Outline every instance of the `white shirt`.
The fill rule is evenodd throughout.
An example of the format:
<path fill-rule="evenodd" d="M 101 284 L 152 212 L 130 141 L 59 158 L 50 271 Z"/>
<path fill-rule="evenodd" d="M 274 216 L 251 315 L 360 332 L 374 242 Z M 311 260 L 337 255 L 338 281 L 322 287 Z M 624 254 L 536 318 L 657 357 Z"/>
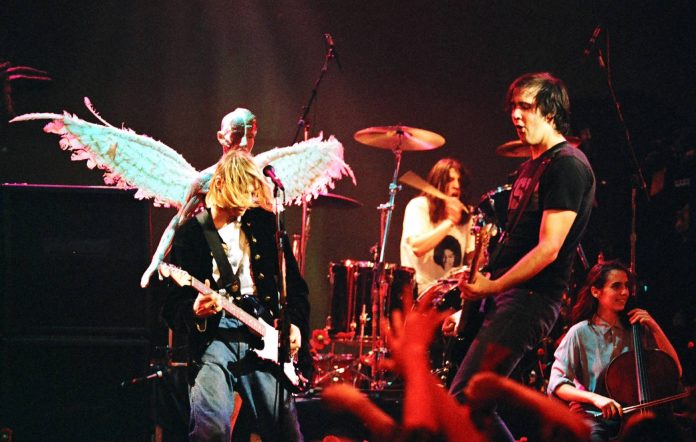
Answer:
<path fill-rule="evenodd" d="M 436 227 L 430 220 L 429 213 L 429 204 L 426 196 L 418 196 L 408 203 L 405 210 L 400 248 L 401 266 L 412 267 L 415 271 L 415 277 L 419 293 L 434 285 L 437 281 L 445 276 L 450 268 L 446 263 L 440 264 L 435 260 L 435 252 L 446 246 L 449 240 L 451 247 L 453 238 L 459 246 L 459 262 L 455 262 L 452 266 L 457 267 L 462 266 L 462 261 L 465 255 L 474 249 L 475 242 L 471 233 L 472 219 L 464 225 L 458 225 L 451 227 L 443 241 L 437 246 L 420 257 L 416 256 L 407 240 L 432 230 Z M 447 251 L 448 254 L 454 251 Z"/>
<path fill-rule="evenodd" d="M 255 293 L 255 288 L 251 274 L 249 254 L 250 256 L 250 249 L 246 237 L 241 229 L 241 220 L 230 223 L 217 230 L 223 241 L 223 248 L 231 265 L 233 272 L 237 272 L 240 282 L 240 293 L 246 295 L 250 295 Z M 213 258 L 213 270 L 212 274 L 216 281 L 219 281 L 221 276 L 216 262 Z"/>

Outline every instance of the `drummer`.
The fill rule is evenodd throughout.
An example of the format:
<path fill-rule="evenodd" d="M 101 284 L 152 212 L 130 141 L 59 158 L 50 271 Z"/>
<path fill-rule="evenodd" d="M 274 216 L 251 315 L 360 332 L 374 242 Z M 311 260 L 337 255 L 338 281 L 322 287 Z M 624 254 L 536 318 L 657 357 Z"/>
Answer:
<path fill-rule="evenodd" d="M 454 272 L 468 262 L 468 255 L 474 250 L 474 239 L 471 233 L 472 217 L 468 214 L 472 211 L 464 205 L 460 199 L 470 181 L 470 174 L 456 159 L 445 158 L 438 161 L 429 172 L 427 181 L 449 198 L 438 198 L 424 192 L 410 201 L 405 208 L 402 234 L 400 246 L 401 265 L 414 269 L 418 292 L 422 293 L 443 278 Z"/>

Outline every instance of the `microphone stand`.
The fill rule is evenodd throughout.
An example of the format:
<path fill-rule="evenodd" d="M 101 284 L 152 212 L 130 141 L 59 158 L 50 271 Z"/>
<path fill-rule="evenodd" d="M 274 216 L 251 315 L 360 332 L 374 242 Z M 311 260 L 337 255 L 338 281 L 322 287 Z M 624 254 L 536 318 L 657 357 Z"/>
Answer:
<path fill-rule="evenodd" d="M 275 219 L 276 225 L 275 242 L 277 253 L 277 261 L 279 273 L 276 278 L 278 294 L 278 308 L 279 354 L 278 363 L 281 364 L 290 360 L 290 343 L 289 336 L 290 326 L 288 322 L 286 313 L 287 301 L 286 266 L 284 251 L 285 251 L 285 235 L 282 229 L 281 217 L 284 212 L 285 195 L 284 190 L 282 200 L 278 199 L 281 191 L 277 183 L 274 182 L 274 191 Z M 277 391 L 277 417 L 282 418 L 284 400 L 280 383 L 276 383 Z"/>
<path fill-rule="evenodd" d="M 304 141 L 308 141 L 311 126 L 307 119 L 311 107 L 316 98 L 319 86 L 324 76 L 328 70 L 329 62 L 335 58 L 335 50 L 333 44 L 329 44 L 319 75 L 315 82 L 307 105 L 303 107 L 303 112 L 297 123 L 297 129 L 291 145 L 297 143 L 301 130 L 304 134 Z M 305 261 L 306 245 L 308 241 L 310 232 L 310 224 L 311 208 L 307 200 L 303 198 L 302 207 L 302 221 L 299 251 L 297 259 L 301 275 L 304 276 L 305 270 Z"/>
<path fill-rule="evenodd" d="M 625 155 L 628 159 L 633 172 L 631 184 L 631 229 L 629 242 L 630 244 L 630 269 L 635 275 L 636 271 L 636 251 L 637 235 L 636 231 L 637 193 L 639 188 L 646 201 L 650 202 L 650 197 L 642 169 L 636 157 L 634 148 L 630 132 L 626 124 L 621 107 L 616 95 L 612 82 L 610 56 L 610 39 L 609 30 L 605 29 L 606 41 L 606 62 L 602 55 L 602 50 L 598 48 L 598 58 L 600 67 L 605 70 L 608 89 L 620 123 L 624 132 L 626 143 L 623 149 Z"/>

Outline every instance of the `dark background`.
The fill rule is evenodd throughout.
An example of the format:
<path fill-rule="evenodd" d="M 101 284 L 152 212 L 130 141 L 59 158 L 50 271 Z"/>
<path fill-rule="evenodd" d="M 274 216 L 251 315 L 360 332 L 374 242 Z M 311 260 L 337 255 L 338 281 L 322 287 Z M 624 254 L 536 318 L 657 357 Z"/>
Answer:
<path fill-rule="evenodd" d="M 682 155 L 694 143 L 696 89 L 692 79 L 696 60 L 693 1 L 464 1 L 460 2 L 390 1 L 115 1 L 1 1 L 0 59 L 45 70 L 54 78 L 50 83 L 13 81 L 11 94 L 16 113 L 68 111 L 95 122 L 81 101 L 89 96 L 102 116 L 113 125 L 123 125 L 171 145 L 199 170 L 217 161 L 221 152 L 215 137 L 221 117 L 239 105 L 250 108 L 260 121 L 255 153 L 292 143 L 297 123 L 321 69 L 326 49 L 323 33 L 332 33 L 341 66 L 331 62 L 309 116 L 313 133 L 334 134 L 345 146 L 345 158 L 356 173 L 357 187 L 345 179 L 337 184 L 335 192 L 361 201 L 361 209 L 314 209 L 305 275 L 311 288 L 312 324 L 320 327 L 330 307 L 329 262 L 347 259 L 367 260 L 379 236 L 378 205 L 387 201 L 394 156 L 387 150 L 363 146 L 352 139 L 355 131 L 372 126 L 402 124 L 437 132 L 448 140 L 442 148 L 429 152 L 405 152 L 400 172 L 412 170 L 424 177 L 437 159 L 452 155 L 467 165 L 473 177 L 466 200 L 474 205 L 482 194 L 507 182 L 508 176 L 522 160 L 495 156 L 495 147 L 516 137 L 504 108 L 505 87 L 522 72 L 549 70 L 566 81 L 571 95 L 574 133 L 590 135 L 583 148 L 593 164 L 599 183 L 596 207 L 584 245 L 591 265 L 599 253 L 629 261 L 631 163 L 625 149 L 627 143 L 607 86 L 607 69 L 599 67 L 598 50 L 611 69 L 611 77 L 638 160 L 650 185 L 653 171 L 667 165 L 668 175 L 693 174 L 693 161 Z M 652 302 L 669 323 L 672 313 L 691 303 L 692 287 L 681 275 L 694 275 L 692 243 L 673 234 L 677 196 L 668 189 L 650 200 L 638 197 L 638 272 L 644 277 Z M 0 182 L 101 185 L 101 174 L 69 159 L 69 154 L 58 149 L 58 136 L 43 134 L 41 121 L 0 126 Z M 407 188 L 399 193 L 385 260 L 398 263 L 398 246 L 404 205 L 417 192 Z M 174 210 L 153 208 L 152 236 L 155 242 Z M 299 233 L 300 211 L 293 207 L 286 216 L 289 233 Z M 603 29 L 588 57 L 582 54 L 597 24 Z"/>

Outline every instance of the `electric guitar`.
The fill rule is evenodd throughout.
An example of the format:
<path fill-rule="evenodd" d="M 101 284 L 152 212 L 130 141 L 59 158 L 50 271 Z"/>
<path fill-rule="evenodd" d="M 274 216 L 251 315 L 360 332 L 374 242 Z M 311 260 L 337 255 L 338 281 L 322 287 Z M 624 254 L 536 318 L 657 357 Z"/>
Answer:
<path fill-rule="evenodd" d="M 476 275 L 478 270 L 483 267 L 485 255 L 493 230 L 493 224 L 490 223 L 478 228 L 475 233 L 475 248 L 473 252 L 467 283 L 471 284 L 475 282 Z M 467 326 L 471 313 L 472 309 L 476 306 L 480 305 L 480 301 L 468 301 L 462 300 L 461 305 L 461 314 L 457 329 L 457 335 L 461 335 Z"/>
<path fill-rule="evenodd" d="M 490 238 L 497 233 L 497 229 L 494 225 L 490 223 L 480 227 L 475 227 L 475 247 L 472 253 L 472 260 L 469 267 L 465 266 L 445 279 L 440 281 L 440 283 L 427 290 L 419 296 L 423 297 L 433 291 L 439 292 L 432 301 L 437 310 L 443 311 L 449 308 L 461 308 L 462 312 L 457 330 L 459 335 L 466 328 L 471 309 L 479 302 L 462 301 L 458 284 L 462 274 L 465 271 L 469 271 L 467 282 L 472 284 L 475 279 L 477 270 L 483 267 L 485 255 L 484 251 L 487 250 Z"/>
<path fill-rule="evenodd" d="M 441 366 L 433 371 L 443 384 L 448 386 L 457 370 L 457 361 L 461 361 L 483 321 L 483 316 L 477 311 L 481 301 L 465 301 L 461 299 L 461 292 L 459 288 L 459 279 L 463 277 L 462 272 L 469 270 L 467 282 L 472 283 L 475 279 L 476 271 L 484 265 L 489 241 L 497 232 L 496 227 L 490 223 L 480 227 L 475 227 L 475 246 L 470 267 L 464 267 L 454 275 L 439 284 L 440 292 L 433 300 L 434 307 L 439 311 L 461 308 L 461 313 L 454 338 L 449 339 L 442 353 Z M 428 294 L 429 289 L 422 296 Z"/>
<path fill-rule="evenodd" d="M 279 331 L 261 319 L 250 314 L 237 305 L 229 298 L 223 296 L 219 299 L 221 307 L 227 314 L 237 319 L 249 328 L 252 334 L 258 337 L 260 342 L 259 348 L 253 349 L 257 356 L 267 365 L 270 370 L 278 379 L 281 384 L 292 393 L 300 393 L 306 391 L 309 383 L 296 366 L 296 361 L 294 356 L 290 362 L 279 363 Z M 190 286 L 206 296 L 218 293 L 182 269 L 168 263 L 161 263 L 158 270 L 162 276 L 172 278 L 180 287 Z"/>

